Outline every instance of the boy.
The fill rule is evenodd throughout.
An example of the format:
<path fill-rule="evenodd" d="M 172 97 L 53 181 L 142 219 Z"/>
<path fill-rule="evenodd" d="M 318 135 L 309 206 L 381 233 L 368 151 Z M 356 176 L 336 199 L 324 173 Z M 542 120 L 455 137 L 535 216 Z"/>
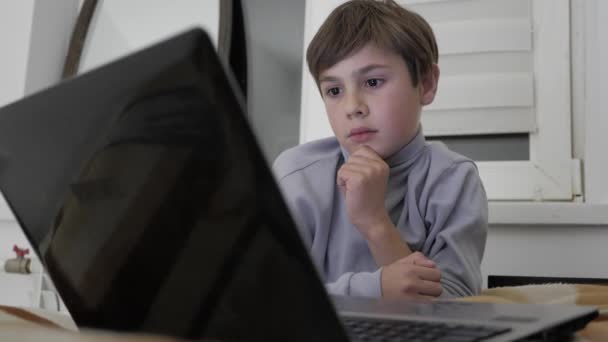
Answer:
<path fill-rule="evenodd" d="M 308 47 L 307 62 L 320 91 L 335 137 L 314 141 L 283 152 L 275 161 L 274 170 L 303 237 L 330 293 L 346 295 L 421 298 L 450 297 L 477 294 L 481 286 L 480 265 L 486 241 L 487 225 L 487 199 L 475 165 L 471 160 L 450 151 L 441 144 L 426 144 L 419 121 L 421 108 L 434 100 L 439 76 L 437 45 L 431 28 L 422 17 L 397 5 L 394 1 L 353 0 L 336 8 L 320 28 Z"/>

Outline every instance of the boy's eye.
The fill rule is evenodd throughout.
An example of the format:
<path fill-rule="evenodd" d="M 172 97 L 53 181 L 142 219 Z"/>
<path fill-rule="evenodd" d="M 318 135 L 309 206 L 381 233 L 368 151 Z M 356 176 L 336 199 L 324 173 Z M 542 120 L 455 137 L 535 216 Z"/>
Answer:
<path fill-rule="evenodd" d="M 373 88 L 374 87 L 376 87 L 382 84 L 382 81 L 383 80 L 374 78 L 375 79 L 370 79 L 366 81 L 366 85 Z"/>
<path fill-rule="evenodd" d="M 327 95 L 334 96 L 335 96 L 339 95 L 340 91 L 340 89 L 336 87 L 332 87 L 334 88 L 330 88 L 326 91 Z"/>

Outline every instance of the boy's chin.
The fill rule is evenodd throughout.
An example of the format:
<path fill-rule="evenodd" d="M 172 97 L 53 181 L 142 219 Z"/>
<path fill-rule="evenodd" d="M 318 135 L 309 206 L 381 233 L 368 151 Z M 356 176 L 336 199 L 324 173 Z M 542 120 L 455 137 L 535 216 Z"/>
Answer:
<path fill-rule="evenodd" d="M 382 147 L 377 144 L 376 144 L 372 143 L 363 143 L 351 145 L 349 149 L 349 154 L 351 155 L 358 149 L 364 146 L 369 148 L 374 152 L 380 157 L 385 160 L 388 156 L 387 157 L 386 153 Z"/>

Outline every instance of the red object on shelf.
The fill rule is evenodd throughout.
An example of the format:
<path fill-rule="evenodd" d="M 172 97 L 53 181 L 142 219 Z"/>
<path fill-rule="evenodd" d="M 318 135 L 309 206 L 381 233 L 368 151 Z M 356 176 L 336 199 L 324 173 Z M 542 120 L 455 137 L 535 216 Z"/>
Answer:
<path fill-rule="evenodd" d="M 24 249 L 20 248 L 16 245 L 14 245 L 13 250 L 16 254 L 18 259 L 19 258 L 23 258 L 25 255 L 29 254 L 29 249 Z"/>

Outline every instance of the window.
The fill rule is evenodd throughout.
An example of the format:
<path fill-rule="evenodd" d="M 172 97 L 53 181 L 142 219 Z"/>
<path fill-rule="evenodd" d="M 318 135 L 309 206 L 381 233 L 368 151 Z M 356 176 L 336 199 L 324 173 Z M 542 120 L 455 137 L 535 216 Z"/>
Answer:
<path fill-rule="evenodd" d="M 510 159 L 502 157 L 477 159 L 477 164 L 490 200 L 526 201 L 571 200 L 581 192 L 580 164 L 572 158 L 570 78 L 570 4 L 567 0 L 402 0 L 400 3 L 424 16 L 434 29 L 439 45 L 441 75 L 438 94 L 434 103 L 424 109 L 422 120 L 425 134 L 429 139 L 442 138 L 453 141 L 477 141 L 482 150 L 487 139 L 515 138 L 519 157 Z M 324 107 L 313 80 L 304 65 L 301 112 L 300 143 L 331 135 L 331 129 L 325 115 Z M 344 0 L 308 0 L 305 27 L 305 47 L 309 43 L 317 29 L 333 8 Z"/>

